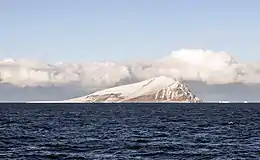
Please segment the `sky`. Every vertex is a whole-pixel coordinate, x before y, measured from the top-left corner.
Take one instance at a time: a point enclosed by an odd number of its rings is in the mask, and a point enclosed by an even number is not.
[[[178,50],[182,48],[197,49],[207,49],[215,51],[225,51],[233,55],[239,59],[253,61],[260,60],[260,1],[256,0],[198,0],[194,1],[188,0],[0,0],[0,59],[10,58],[19,59],[38,59],[51,62],[70,61],[102,61],[109,60],[116,61],[136,59],[150,59],[163,57],[168,55],[173,50]]]

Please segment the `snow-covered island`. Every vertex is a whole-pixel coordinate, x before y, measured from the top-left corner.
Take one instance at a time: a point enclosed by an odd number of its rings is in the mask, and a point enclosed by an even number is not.
[[[67,102],[81,102],[85,103],[100,102],[189,102],[194,103],[203,101],[194,95],[184,84],[173,78],[168,77],[164,76],[160,76],[153,78],[147,80],[136,83],[129,84],[111,88],[96,92],[89,95],[64,101]]]

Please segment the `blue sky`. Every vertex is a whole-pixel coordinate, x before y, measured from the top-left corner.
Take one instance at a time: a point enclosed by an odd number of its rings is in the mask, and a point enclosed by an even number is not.
[[[173,50],[177,50],[183,48],[200,48],[209,49],[215,51],[227,51],[242,59],[251,60],[260,60],[260,1],[256,0],[197,0],[193,1],[189,0],[0,0],[0,58],[25,58],[40,59],[53,62],[62,61],[96,61],[111,60],[120,61],[120,60],[152,58],[162,57],[167,55]]]

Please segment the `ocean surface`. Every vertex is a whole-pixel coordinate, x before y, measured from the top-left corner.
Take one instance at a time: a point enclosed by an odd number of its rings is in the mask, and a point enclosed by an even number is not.
[[[173,159],[195,160],[204,159],[222,160],[229,159],[251,159],[260,160],[260,104],[0,104],[0,159],[23,159],[27,160],[34,159],[142,159],[156,159],[160,160]]]

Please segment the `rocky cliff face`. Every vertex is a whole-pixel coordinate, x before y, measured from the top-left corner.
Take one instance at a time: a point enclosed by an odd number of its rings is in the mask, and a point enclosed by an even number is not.
[[[112,88],[103,90],[86,96],[73,99],[67,101],[80,102],[203,102],[199,98],[194,95],[185,85],[175,79],[163,76],[150,79],[140,82],[136,83]]]

